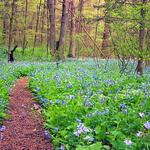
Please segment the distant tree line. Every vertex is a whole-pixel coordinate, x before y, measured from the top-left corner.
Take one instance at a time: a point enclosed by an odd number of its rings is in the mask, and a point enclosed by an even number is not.
[[[137,63],[136,72],[141,75],[143,75],[144,63],[149,64],[150,58],[150,4],[149,0],[77,0],[64,0],[60,1],[56,0],[41,0],[37,1],[33,0],[2,0],[0,3],[0,33],[0,44],[3,46],[7,46],[9,56],[16,46],[22,49],[22,54],[25,53],[27,48],[31,48],[31,54],[34,55],[36,48],[41,47],[47,51],[47,55],[50,55],[58,60],[61,59],[65,59],[65,56],[69,57],[90,56],[98,59],[103,58],[107,59],[112,58],[117,58],[120,62],[122,70],[126,68],[130,60],[135,60]]]

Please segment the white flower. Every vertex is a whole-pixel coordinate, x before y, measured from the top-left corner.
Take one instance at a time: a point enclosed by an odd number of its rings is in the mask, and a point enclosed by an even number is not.
[[[142,137],[143,136],[143,132],[139,131],[138,131],[136,135],[139,137]]]
[[[145,114],[143,113],[139,113],[139,116],[142,118],[146,117],[145,116]]]
[[[125,144],[129,146],[132,145],[132,141],[127,139],[124,141]]]
[[[147,129],[150,129],[150,122],[146,121],[148,122],[144,123],[144,127]]]

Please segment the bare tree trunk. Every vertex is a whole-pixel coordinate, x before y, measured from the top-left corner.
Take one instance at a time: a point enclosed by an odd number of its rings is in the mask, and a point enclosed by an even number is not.
[[[62,9],[61,25],[60,31],[59,44],[59,45],[57,49],[56,49],[58,53],[59,54],[60,53],[60,55],[59,55],[58,55],[58,59],[62,58],[60,59],[64,60],[64,51],[63,46],[65,42],[65,36],[66,26],[67,12],[67,0],[63,0]]]
[[[33,48],[32,54],[34,54],[34,51],[37,39],[37,35],[39,23],[40,12],[41,8],[41,0],[40,1],[39,5],[37,5],[37,15],[36,26],[35,33],[36,31],[34,39]]]
[[[80,35],[80,34],[82,31],[82,25],[81,27],[82,21],[82,15],[84,3],[84,0],[79,0],[78,11],[79,15],[78,13],[78,20],[79,20],[76,24],[76,30],[79,35]],[[79,57],[80,46],[80,42],[78,38],[77,45],[77,49],[78,55]]]
[[[46,49],[47,49],[47,58],[49,54],[49,33],[50,33],[50,24],[49,24],[49,10],[48,10],[48,5],[47,5],[47,34],[46,34],[47,35],[47,45],[46,45]],[[48,3],[47,3],[48,4]]]
[[[70,25],[70,39],[69,52],[68,57],[75,57],[76,56],[75,51],[75,44],[74,40],[75,28],[75,22],[74,18],[75,12],[74,0],[71,0],[69,6],[69,10],[70,8],[69,12],[71,13],[70,16],[71,20]]]
[[[105,56],[109,56],[109,50],[108,50],[110,46],[110,39],[109,41],[110,33],[110,28],[109,23],[105,22],[104,29],[103,37],[102,48],[103,53]]]
[[[145,25],[144,21],[145,17],[145,9],[143,8],[141,8],[141,10],[140,14],[142,19],[140,23],[139,39],[139,47],[140,51],[143,51],[144,49],[144,44],[145,30]],[[137,74],[142,75],[143,75],[143,64],[144,60],[143,62],[143,56],[140,56],[138,61],[137,68],[136,67]],[[143,4],[143,6],[146,5],[147,1],[148,0],[141,0],[141,1]]]
[[[7,10],[6,10],[8,6],[8,1],[5,1],[4,4],[4,12],[3,25],[3,45],[6,45],[7,29]]]
[[[8,44],[8,53],[10,53],[11,49],[10,51],[11,47],[12,39],[12,33],[13,25],[15,10],[15,0],[12,0],[11,7],[11,13],[10,20],[9,31]]]
[[[56,25],[55,20],[55,2],[56,4],[55,0],[47,0],[47,5],[49,10],[50,16],[50,47],[52,55],[55,53],[55,44],[56,40],[55,37],[56,39],[56,34],[55,23]]]
[[[27,45],[26,36],[26,30],[27,26],[26,28],[27,24],[27,20],[28,10],[28,0],[25,0],[25,8],[24,21],[24,27],[23,31],[24,29],[23,34],[23,38],[22,49],[23,49],[22,53],[24,54],[25,49]]]
[[[43,43],[43,39],[44,41],[43,37],[44,29],[44,25],[45,21],[44,23],[45,19],[45,7],[46,7],[44,2],[43,6],[43,10],[41,16],[42,14],[41,19],[41,39],[40,40],[42,46]]]

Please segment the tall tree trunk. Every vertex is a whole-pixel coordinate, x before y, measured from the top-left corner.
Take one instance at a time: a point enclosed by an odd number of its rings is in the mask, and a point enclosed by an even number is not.
[[[109,52],[110,42],[109,38],[110,36],[110,27],[109,23],[105,22],[104,27],[103,39],[102,44],[102,49],[103,53],[105,56],[109,56]]]
[[[76,31],[79,35],[80,37],[80,33],[82,32],[82,25],[81,27],[82,21],[82,15],[84,3],[84,0],[79,0],[78,11],[78,20],[79,20],[76,24]],[[80,42],[78,38],[77,45],[77,49],[78,55],[79,57],[80,46]]]
[[[55,53],[55,44],[56,40],[55,37],[56,39],[56,34],[55,23],[56,25],[55,20],[55,2],[56,4],[55,0],[47,0],[47,5],[49,10],[50,18],[50,47],[52,55]]]
[[[23,49],[22,53],[24,54],[25,49],[27,45],[26,36],[26,30],[27,26],[26,28],[27,24],[27,20],[28,10],[28,0],[25,0],[25,8],[24,21],[24,30],[23,28],[24,32],[23,30],[23,36],[22,49]]]
[[[8,44],[8,52],[9,54],[11,50],[12,36],[13,25],[15,10],[15,0],[12,0],[11,7],[11,13],[10,20],[9,31]]]
[[[7,29],[7,23],[8,25],[7,20],[7,11],[8,5],[8,1],[4,1],[4,12],[3,25],[3,45],[6,45]]]
[[[47,34],[46,35],[47,35],[47,45],[46,45],[46,49],[47,49],[47,58],[49,54],[49,33],[50,33],[50,22],[49,21],[50,19],[49,19],[49,10],[48,10],[48,5],[47,5]],[[48,3],[47,3],[48,4]]]
[[[142,51],[144,50],[144,44],[145,30],[145,25],[144,21],[145,17],[145,9],[143,8],[141,8],[141,13],[140,11],[141,19],[140,25],[139,36],[139,50]],[[143,75],[143,64],[144,60],[143,62],[143,56],[140,56],[138,61],[137,68],[136,67],[137,74],[142,75]],[[141,0],[141,1],[144,7],[145,4],[146,6],[147,1],[148,0]]]
[[[46,7],[44,2],[43,6],[43,10],[41,16],[41,39],[40,37],[41,46],[43,43],[43,39],[44,41],[43,36],[44,30],[45,16],[45,7]]]
[[[41,7],[41,0],[40,1],[39,5],[37,5],[37,17],[36,24],[35,35],[34,39],[33,48],[32,54],[34,54],[35,47],[37,39],[37,35],[39,24],[39,20]]]
[[[75,22],[74,18],[75,12],[74,0],[71,0],[69,4],[70,20],[71,18],[70,25],[70,39],[69,48],[69,52],[68,57],[75,57],[76,53],[75,55],[75,45],[74,41],[75,27]]]
[[[59,44],[57,49],[58,55],[59,53],[58,59],[62,58],[60,59],[64,60],[64,50],[63,46],[65,42],[65,34],[66,26],[67,12],[67,0],[63,0],[62,9],[62,11],[61,24],[60,31]]]

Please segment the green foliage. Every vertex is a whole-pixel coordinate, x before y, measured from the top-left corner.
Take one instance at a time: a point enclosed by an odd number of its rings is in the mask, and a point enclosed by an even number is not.
[[[50,132],[54,146],[58,149],[62,145],[66,147],[66,149],[83,149],[87,150],[92,149],[109,149],[112,147],[119,150],[128,149],[139,149],[144,148],[148,150],[150,146],[147,141],[149,136],[149,130],[144,129],[144,123],[149,121],[149,97],[150,87],[148,74],[144,77],[138,77],[134,75],[124,75],[120,78],[119,71],[115,62],[111,61],[105,69],[105,62],[100,63],[101,72],[95,68],[95,64],[91,61],[83,63],[81,62],[73,62],[61,64],[59,69],[52,66],[46,68],[41,72],[39,71],[35,73],[30,82],[30,87],[36,97],[43,107],[43,114],[45,117],[45,126]],[[128,139],[132,141],[131,146],[126,145],[124,141]],[[138,131],[142,132],[142,137],[137,136]],[[139,113],[144,113],[144,117],[140,118]],[[84,133],[83,129],[88,131]]]
[[[23,76],[27,76],[31,74],[30,73],[35,71],[37,68],[41,66],[42,69],[42,65],[41,64],[27,63],[21,63],[9,64],[1,62],[0,63],[0,94],[0,124],[2,123],[3,119],[7,117],[6,113],[7,103],[8,105],[9,94],[11,87],[11,86],[14,82],[14,81]]]
[[[106,0],[106,18],[110,24],[111,26],[111,32],[112,48],[114,48],[116,56],[120,55],[121,57],[130,58],[128,57],[135,58],[142,58],[146,60],[150,55],[149,51],[150,47],[148,42],[150,38],[149,34],[149,30],[147,31],[145,30],[150,28],[150,19],[149,15],[150,11],[150,4],[148,1],[146,4],[142,5],[142,3],[138,2],[134,2],[124,3],[113,1]],[[140,39],[139,38],[139,34],[141,26],[141,23],[145,31],[144,39]],[[141,50],[139,44],[140,46],[139,42],[140,40],[142,41],[143,40],[143,49]],[[140,15],[142,10],[144,11],[144,16]]]
[[[107,67],[105,61],[99,61],[100,71],[96,66],[95,62],[91,60],[83,62],[84,61],[67,62],[59,65],[58,69],[54,63],[23,63],[7,64],[1,62],[0,69],[0,124],[2,123],[3,119],[7,117],[6,112],[8,101],[10,88],[16,79],[22,76],[30,76],[30,81],[29,85],[37,100],[42,105],[42,113],[44,116],[45,121],[44,125],[51,135],[51,139],[56,150],[63,146],[68,150],[72,149],[81,150],[79,149],[87,150],[118,149],[116,150],[133,149],[131,150],[143,149],[148,150],[150,147],[149,142],[150,132],[149,127],[145,125],[145,124],[150,122],[150,114],[149,110],[150,104],[150,77],[149,72],[145,72],[145,76],[141,77],[135,75],[131,72],[127,75],[119,73],[118,65],[114,60],[107,63]],[[129,67],[127,71],[127,72],[131,71]],[[127,141],[130,145],[126,144]]]

